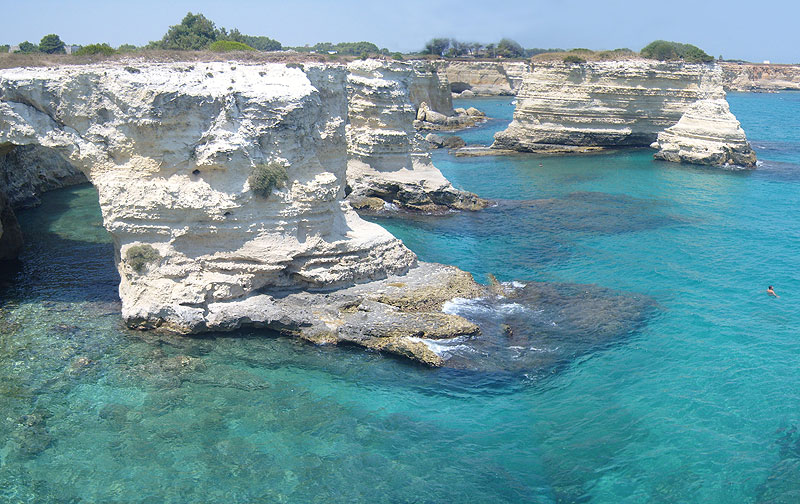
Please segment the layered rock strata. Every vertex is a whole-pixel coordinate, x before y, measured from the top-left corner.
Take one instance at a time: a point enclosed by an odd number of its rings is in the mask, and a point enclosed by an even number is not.
[[[445,76],[450,84],[450,88],[453,93],[458,94],[468,91],[470,95],[484,96],[515,95],[521,86],[524,74],[530,71],[530,64],[526,62],[463,61],[439,61],[437,65],[440,73]]]
[[[784,90],[800,90],[800,65],[765,64],[721,62],[720,66],[723,72],[723,83],[726,90],[731,91],[756,92],[774,92]]]
[[[658,159],[676,162],[736,167],[755,167],[756,157],[739,122],[730,111],[727,101],[723,99],[708,99],[696,102],[686,111],[676,125],[670,127],[658,134],[658,141],[652,146],[660,150],[654,155]]]
[[[215,327],[208,319],[208,305],[243,299],[263,290],[338,286],[405,271],[415,263],[415,256],[381,227],[363,221],[343,203],[346,163],[344,128],[346,118],[345,69],[307,65],[305,71],[278,64],[255,66],[220,63],[189,65],[93,66],[0,71],[0,145],[37,145],[52,148],[84,173],[97,188],[106,228],[112,233],[117,249],[124,317],[134,325],[150,326],[166,324],[184,331]],[[251,185],[254,172],[270,164],[283,166],[286,181],[260,196]]]
[[[347,179],[350,192],[348,198],[358,208],[382,209],[386,202],[400,208],[430,212],[458,209],[472,210],[483,208],[487,203],[475,195],[456,189],[432,163],[427,144],[414,129],[415,108],[408,93],[416,77],[414,67],[404,63],[391,63],[369,60],[354,62],[348,65],[348,123],[347,127],[348,155]],[[429,110],[425,106],[419,110]]]
[[[532,152],[541,151],[561,152],[582,151],[588,148],[638,147],[650,146],[664,130],[676,124],[692,105],[701,100],[709,100],[707,104],[718,104],[725,99],[720,68],[714,65],[655,62],[648,60],[635,60],[578,64],[550,63],[536,65],[535,69],[525,77],[512,122],[506,130],[496,134],[493,148]],[[705,129],[719,124],[723,129],[714,137],[724,145],[720,147],[735,152],[742,149],[739,135],[729,136],[730,119],[728,109],[709,105],[701,109],[706,116]],[[687,124],[697,119],[699,109],[687,118]],[[730,138],[733,143],[725,146],[725,138]],[[716,119],[706,114],[721,113]],[[747,158],[747,152],[742,151],[741,159]],[[693,156],[683,156],[686,161]]]
[[[432,110],[449,117],[454,114],[449,82],[445,75],[437,71],[436,67],[431,63],[423,61],[412,61],[408,63],[411,71],[411,77],[408,83],[409,99],[417,111],[424,102]]]

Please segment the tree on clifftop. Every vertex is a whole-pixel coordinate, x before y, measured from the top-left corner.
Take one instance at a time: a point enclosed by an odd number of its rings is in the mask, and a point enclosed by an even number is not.
[[[425,54],[430,54],[438,56],[442,56],[447,49],[449,48],[450,44],[450,40],[446,38],[435,38],[426,43],[424,51]]]
[[[65,45],[58,35],[54,34],[48,34],[43,37],[40,42],[39,46],[39,50],[44,53],[53,54],[59,53],[61,54],[65,53]]]
[[[214,24],[214,23],[201,14],[196,15],[189,12],[179,25],[171,26],[162,39],[160,46],[164,49],[189,50],[200,50],[205,49],[208,45],[217,40],[219,33]]]
[[[693,45],[661,40],[657,40],[649,44],[641,50],[640,55],[646,58],[665,61],[672,60],[682,60],[688,62],[701,62],[705,63],[713,61],[715,59],[706,53],[701,49]]]
[[[503,38],[497,45],[496,51],[498,55],[507,58],[516,58],[523,57],[525,53],[524,48],[520,44],[513,40],[505,38]]]

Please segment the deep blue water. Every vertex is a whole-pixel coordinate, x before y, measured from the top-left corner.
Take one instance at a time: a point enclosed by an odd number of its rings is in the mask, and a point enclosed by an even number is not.
[[[728,100],[764,163],[756,171],[743,173],[657,162],[647,150],[569,157],[532,156],[456,158],[437,151],[434,163],[458,186],[498,202],[485,212],[378,221],[406,242],[422,259],[458,265],[484,280],[489,272],[501,279],[589,285],[653,299],[656,306],[645,322],[615,344],[577,355],[548,376],[512,375],[499,380],[489,373],[426,369],[362,350],[311,346],[258,331],[202,339],[170,338],[125,330],[120,323],[112,245],[101,227],[96,195],[91,187],[71,188],[46,195],[40,208],[19,213],[28,240],[22,269],[0,293],[0,501],[17,502],[709,502],[800,502],[800,404],[799,271],[800,227],[800,93],[734,94]],[[460,134],[471,143],[488,143],[502,120]],[[503,100],[487,99],[455,104],[493,110],[502,118]],[[775,300],[764,293],[770,283],[781,297]]]

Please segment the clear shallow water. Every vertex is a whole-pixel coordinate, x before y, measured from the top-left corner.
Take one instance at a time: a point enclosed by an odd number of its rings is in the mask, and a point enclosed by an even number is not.
[[[457,264],[484,280],[488,272],[506,280],[582,283],[653,298],[658,306],[643,326],[611,346],[581,355],[546,378],[498,377],[454,370],[430,370],[364,351],[310,346],[262,332],[199,339],[163,338],[121,327],[111,244],[99,225],[96,195],[91,187],[68,189],[45,196],[43,206],[19,215],[28,238],[23,269],[0,292],[0,502],[66,502],[797,502],[800,485],[800,450],[792,426],[800,422],[800,358],[797,251],[800,241],[799,95],[730,95],[731,106],[765,163],[754,173],[736,173],[655,162],[648,151],[572,157],[453,158],[437,151],[435,164],[458,186],[500,201],[490,211],[433,219],[379,220],[426,260]],[[782,298],[770,299],[762,291],[772,283]]]

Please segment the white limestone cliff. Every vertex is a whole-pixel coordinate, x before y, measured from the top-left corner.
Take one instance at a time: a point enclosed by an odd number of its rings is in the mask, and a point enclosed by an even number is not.
[[[411,61],[407,63],[412,72],[410,81],[408,82],[409,98],[417,111],[423,102],[431,109],[446,116],[452,116],[454,113],[449,83],[445,75],[439,72],[433,64],[426,61]]]
[[[676,124],[659,133],[658,138],[653,147],[659,149],[654,157],[668,161],[723,166],[734,168],[751,168],[755,166],[756,156],[747,140],[739,122],[730,111],[727,101],[723,99],[707,99],[698,101],[691,105]]]
[[[473,194],[456,189],[432,163],[427,144],[414,128],[414,119],[417,113],[409,94],[418,78],[417,64],[368,60],[348,64],[348,123],[347,127],[348,153],[347,181],[351,191],[348,197],[358,207],[382,208],[385,202],[403,208],[433,212],[450,208],[474,210],[485,207],[485,202]]]
[[[363,221],[343,202],[347,153],[343,127],[347,118],[344,69],[307,64],[305,70],[280,64],[199,63],[195,64],[141,64],[135,68],[116,65],[0,70],[0,145],[38,145],[55,150],[84,173],[97,188],[105,226],[112,234],[117,250],[124,318],[134,325],[150,326],[164,324],[191,331],[214,327],[208,307],[279,289],[329,287],[371,280],[406,271],[415,263],[415,255],[379,226]],[[255,167],[273,162],[286,166],[287,182],[264,198],[252,191],[248,180]]]
[[[731,91],[756,92],[775,92],[785,90],[800,90],[800,65],[782,64],[767,64],[732,62],[719,62],[723,72],[723,83],[726,90]]]
[[[480,96],[515,95],[520,88],[524,75],[531,70],[529,62],[513,61],[454,61],[449,60],[437,62],[440,73],[446,77],[450,84],[451,90],[455,93],[461,93],[467,90],[470,94]]]

